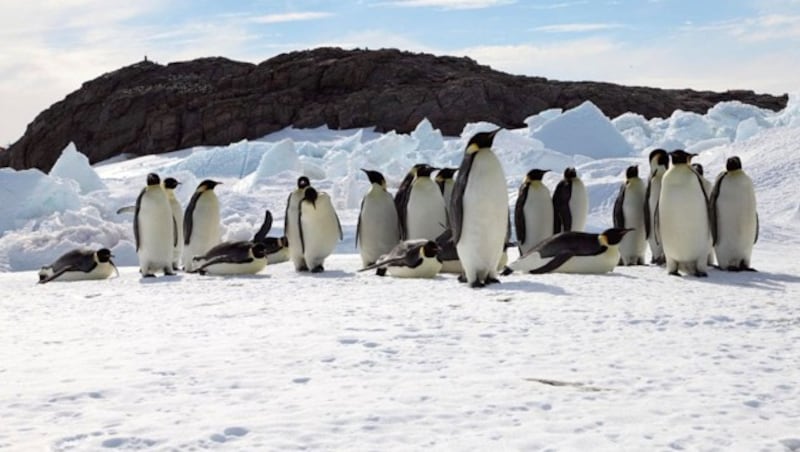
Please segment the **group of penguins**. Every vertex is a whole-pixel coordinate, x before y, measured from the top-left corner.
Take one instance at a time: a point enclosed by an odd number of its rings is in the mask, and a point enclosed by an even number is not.
[[[476,133],[468,142],[459,168],[436,168],[424,163],[413,166],[393,197],[388,191],[386,180],[380,172],[363,169],[371,185],[361,203],[355,240],[364,266],[359,271],[375,270],[381,276],[429,278],[441,273],[455,273],[473,288],[500,282],[498,276],[518,271],[536,274],[551,272],[580,273],[607,273],[618,265],[645,265],[645,252],[649,242],[652,263],[666,266],[669,274],[689,273],[702,278],[716,258],[720,269],[735,271],[751,270],[750,255],[759,233],[754,188],[738,157],[731,157],[713,185],[703,177],[703,167],[690,163],[694,153],[656,149],[649,154],[650,174],[646,183],[639,178],[637,166],[629,166],[614,204],[613,227],[598,234],[584,232],[588,210],[588,193],[574,168],[567,168],[552,194],[541,181],[548,170],[531,169],[519,189],[514,215],[517,243],[511,243],[511,218],[505,174],[491,146],[498,131]],[[259,273],[267,265],[291,260],[297,271],[323,272],[323,263],[343,237],[341,225],[329,195],[312,187],[308,178],[302,175],[287,200],[283,237],[268,237],[273,215],[267,210],[263,224],[251,240],[220,242],[221,231],[219,202],[213,189],[221,183],[207,179],[199,184],[184,212],[173,192],[180,182],[151,173],[134,206],[121,208],[117,213],[134,212],[133,228],[140,273],[144,277],[175,274],[180,268],[189,273],[228,275]],[[39,271],[40,284],[56,280],[104,279],[117,272],[107,248],[95,251],[81,248],[69,252]],[[508,265],[507,247],[518,246],[520,259]]]

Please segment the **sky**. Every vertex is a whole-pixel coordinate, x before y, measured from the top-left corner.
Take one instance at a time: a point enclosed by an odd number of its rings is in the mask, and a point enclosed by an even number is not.
[[[267,0],[139,0],[135,2],[100,0],[30,0],[0,2],[0,146],[6,147],[18,139],[37,114],[93,78],[146,58],[163,64],[210,56],[222,56],[241,61],[259,62],[285,52],[328,46],[375,49],[389,47],[441,55],[467,56],[503,72],[562,80],[594,80],[630,85],[707,90],[749,89],[765,93],[780,94],[800,91],[800,0],[364,0],[331,2],[318,0],[271,1]]]

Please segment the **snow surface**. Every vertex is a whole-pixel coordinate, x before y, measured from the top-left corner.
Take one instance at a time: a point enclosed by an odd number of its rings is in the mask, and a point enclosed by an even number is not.
[[[550,110],[526,120],[527,128],[499,132],[494,146],[506,172],[511,205],[524,174],[533,167],[553,170],[543,181],[553,189],[566,166],[576,166],[590,194],[589,231],[610,227],[613,201],[627,166],[635,163],[646,173],[648,152],[655,147],[692,149],[711,180],[723,168],[727,157],[738,154],[755,184],[762,232],[752,263],[761,272],[737,274],[712,271],[708,279],[674,278],[658,267],[619,268],[609,275],[513,275],[486,290],[470,290],[448,274],[429,281],[404,281],[361,273],[353,242],[359,202],[370,185],[359,168],[380,169],[393,191],[413,163],[457,167],[467,139],[475,132],[497,128],[489,123],[467,124],[460,137],[444,137],[425,120],[409,135],[368,130],[287,129],[263,138],[215,148],[199,147],[163,155],[114,159],[91,166],[67,148],[57,172],[0,170],[0,446],[15,450],[190,449],[277,450],[296,449],[577,450],[800,450],[800,259],[800,203],[796,182],[800,176],[800,98],[792,96],[788,107],[779,114],[734,102],[718,104],[705,115],[677,112],[669,118],[648,120],[631,113],[610,120],[588,104],[571,111]],[[273,265],[254,277],[221,278],[184,275],[142,281],[137,273],[130,214],[116,215],[117,208],[133,204],[150,171],[182,181],[175,194],[185,207],[197,183],[208,177],[225,182],[218,189],[225,240],[250,239],[268,208],[276,216],[272,235],[281,234],[286,197],[302,172],[332,196],[346,234],[322,275],[295,274],[290,264]],[[36,285],[36,270],[76,246],[111,247],[122,276],[104,281]],[[569,134],[577,129],[592,133],[592,148],[576,149]]]

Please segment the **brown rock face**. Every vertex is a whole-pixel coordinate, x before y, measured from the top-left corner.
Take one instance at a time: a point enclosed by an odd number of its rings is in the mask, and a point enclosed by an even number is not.
[[[243,139],[254,139],[291,125],[299,128],[325,126],[336,129],[374,126],[380,131],[410,132],[425,117],[446,135],[458,135],[466,123],[486,120],[507,128],[524,127],[523,119],[548,108],[572,108],[589,99],[611,118],[632,110],[648,118],[669,116],[676,109],[701,113],[721,101],[736,100],[774,110],[784,109],[789,96],[758,95],[750,91],[717,92],[629,87],[605,83],[552,81],[544,78],[509,75],[480,65],[468,58],[442,57],[391,50],[343,50],[332,47],[279,55],[257,65],[220,58],[207,58],[163,65],[145,61],[103,75],[91,81],[35,117],[23,137],[0,155],[0,165],[21,169],[35,167],[47,171],[53,166],[61,150],[72,140],[92,163],[123,153],[141,155],[162,153],[198,145],[223,145]]]

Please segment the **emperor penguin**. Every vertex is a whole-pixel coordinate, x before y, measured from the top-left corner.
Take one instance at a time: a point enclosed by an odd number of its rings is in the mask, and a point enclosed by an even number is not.
[[[194,257],[193,273],[217,275],[236,275],[255,274],[264,269],[267,264],[266,247],[262,242],[242,241],[233,242],[223,242],[214,246],[203,255]]]
[[[466,280],[474,288],[482,287],[487,284],[498,283],[498,268],[505,248],[509,225],[508,195],[505,175],[500,162],[491,148],[494,138],[500,129],[490,132],[481,132],[476,134],[468,141],[463,159],[458,171],[450,207],[450,215],[453,233],[453,238]]]
[[[162,182],[170,205],[177,235],[173,249],[173,256],[172,260],[173,270],[178,271],[180,264],[184,246],[183,227],[183,210],[175,195],[174,191],[180,183],[175,178],[169,177]]]
[[[550,191],[542,182],[542,178],[550,170],[532,169],[526,175],[519,189],[515,207],[514,219],[519,252],[520,256],[525,254],[541,241],[553,235],[554,213]]]
[[[577,174],[576,170],[572,167],[567,167],[564,172],[563,178],[557,185],[554,191],[552,200],[554,213],[553,233],[568,231],[582,231],[585,227],[588,211],[588,195],[585,186]]]
[[[634,165],[626,168],[626,180],[621,186],[613,207],[613,227],[621,229],[630,229],[631,231],[624,236],[619,246],[620,264],[625,266],[638,265],[645,265],[645,254],[647,245],[645,227],[644,208],[646,188],[638,173],[638,166]]]
[[[676,150],[670,153],[672,165],[663,176],[660,194],[655,216],[656,237],[662,243],[666,259],[667,270],[670,275],[680,276],[679,270],[700,277],[707,277],[708,261],[708,243],[711,236],[709,222],[708,199],[700,176],[690,167],[691,159],[694,155],[681,150]]]
[[[40,269],[39,274],[39,284],[44,284],[53,281],[65,281],[96,280],[109,278],[114,272],[119,273],[111,258],[114,257],[109,249],[103,248],[98,250],[80,249],[72,250],[62,255],[53,263]]]
[[[194,267],[194,257],[203,255],[220,242],[221,233],[220,212],[219,201],[213,189],[222,182],[210,180],[204,180],[198,186],[186,208],[184,219],[184,253],[183,258],[184,270],[190,272]]]
[[[692,163],[691,166],[694,171],[699,175],[702,183],[705,194],[710,197],[713,189],[713,185],[704,175],[704,168],[701,164],[697,163]],[[708,248],[708,266],[711,267],[715,265],[715,261],[713,237],[709,239]],[[712,237],[714,231],[712,227]]]
[[[437,173],[435,179],[436,182],[444,199],[445,206],[449,206],[452,196],[454,185],[454,176],[458,168],[441,168]]]
[[[304,261],[312,273],[324,272],[323,262],[333,251],[338,241],[342,239],[342,229],[329,195],[323,192],[318,192],[312,187],[307,187],[299,206],[298,219],[300,243]]]
[[[397,212],[392,195],[387,190],[387,184],[383,175],[377,171],[362,169],[366,174],[371,185],[368,191],[362,199],[357,225],[356,236],[356,245],[359,249],[362,261],[364,267],[372,265],[382,256],[390,252],[400,240],[400,227]],[[378,267],[378,274],[382,275],[386,272],[386,267]]]
[[[376,262],[361,269],[358,271],[365,271],[373,269],[381,269],[388,270],[389,275],[401,278],[432,278],[438,274],[442,267],[442,263],[438,255],[439,250],[438,246],[434,241],[423,239],[416,239],[400,242],[388,253],[380,257]]]
[[[140,193],[136,201],[133,225],[137,252],[141,274],[145,277],[154,277],[156,272],[162,271],[166,275],[173,275],[172,261],[173,251],[177,237],[177,228],[166,193],[157,174],[151,172],[147,177],[147,185]]]
[[[273,217],[270,210],[265,210],[265,217],[259,230],[257,231],[252,240],[253,243],[261,243],[265,246],[267,263],[271,265],[288,261],[289,259],[288,241],[285,236],[277,237],[273,237],[267,236],[270,230],[273,222]]]
[[[310,186],[310,181],[308,177],[304,176],[300,176],[297,181],[296,188],[288,195],[284,219],[284,234],[287,238],[289,246],[289,256],[293,263],[296,271],[308,271],[309,268],[304,259],[304,254],[302,250],[299,224],[297,221],[299,214],[300,203],[303,199],[305,190]]]
[[[530,251],[511,264],[512,269],[534,274],[539,274],[552,272],[593,274],[606,273],[612,271],[619,261],[619,245],[623,238],[631,229],[612,228],[604,231],[600,234],[574,231],[570,231],[559,233],[539,243]]]
[[[395,202],[400,223],[401,239],[422,239],[434,240],[445,230],[447,223],[447,214],[443,196],[435,182],[430,177],[431,173],[437,169],[425,164],[416,164],[411,169],[396,193]]]
[[[654,233],[655,229],[655,213],[660,195],[662,179],[664,174],[669,169],[669,154],[663,149],[654,149],[649,155],[650,172],[646,189],[644,210],[646,235],[651,253],[651,263],[663,266],[666,262],[664,255],[662,244],[656,238]]]
[[[753,184],[750,178],[742,169],[742,164],[739,157],[734,156],[727,159],[726,170],[717,177],[710,197],[710,209],[714,246],[719,266],[722,270],[735,271],[755,271],[751,266],[750,262],[752,249],[758,238],[759,225],[756,207],[756,198]]]

